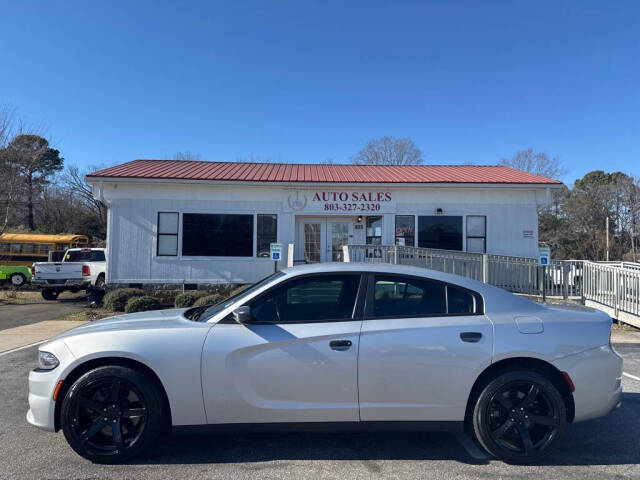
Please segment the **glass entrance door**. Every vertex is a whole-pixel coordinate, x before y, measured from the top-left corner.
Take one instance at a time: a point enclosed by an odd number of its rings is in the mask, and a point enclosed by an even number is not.
[[[303,229],[304,259],[306,263],[316,263],[321,261],[321,251],[322,253],[321,244],[323,222],[319,221],[315,222],[304,222]]]
[[[343,246],[348,245],[355,219],[323,217],[308,217],[297,219],[297,236],[294,257],[298,263],[336,262],[342,262],[344,259]]]

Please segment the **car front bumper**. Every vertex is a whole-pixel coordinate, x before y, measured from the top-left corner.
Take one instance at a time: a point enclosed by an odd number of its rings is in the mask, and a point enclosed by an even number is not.
[[[576,388],[573,394],[575,409],[574,422],[578,422],[588,420],[606,415],[621,404],[622,398],[622,359],[608,344],[600,347],[590,349],[583,352],[559,359],[553,362],[559,370],[568,374]]]
[[[39,350],[53,353],[58,359],[60,363],[54,370],[42,370],[34,369],[29,374],[28,380],[29,390],[28,397],[29,409],[26,416],[28,423],[47,431],[55,431],[55,412],[56,402],[52,399],[58,382],[63,381],[65,372],[74,361],[74,357],[62,340],[54,340],[40,346]],[[57,400],[62,401],[62,397]]]

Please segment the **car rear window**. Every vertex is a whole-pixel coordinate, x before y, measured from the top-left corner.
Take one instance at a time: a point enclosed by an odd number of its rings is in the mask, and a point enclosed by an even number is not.
[[[104,251],[100,250],[73,250],[75,251],[70,251],[66,254],[65,259],[66,262],[100,262],[105,261],[105,256]]]
[[[374,292],[374,316],[379,317],[408,316],[423,316],[442,315],[446,314],[446,299],[444,285],[436,282],[400,277],[376,276]]]

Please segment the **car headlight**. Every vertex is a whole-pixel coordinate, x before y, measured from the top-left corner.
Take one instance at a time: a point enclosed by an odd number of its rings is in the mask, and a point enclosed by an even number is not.
[[[43,351],[39,351],[38,362],[38,368],[42,370],[51,370],[56,368],[59,364],[59,362],[55,355],[51,353]]]

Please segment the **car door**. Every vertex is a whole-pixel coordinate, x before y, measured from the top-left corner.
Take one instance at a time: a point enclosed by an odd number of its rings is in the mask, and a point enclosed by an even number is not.
[[[493,330],[490,320],[484,315],[481,295],[459,287],[418,277],[376,274],[369,276],[365,313],[360,340],[358,376],[359,380],[360,415],[362,421],[460,421],[464,419],[468,395],[477,376],[492,360]]]
[[[361,274],[318,274],[299,276],[283,282],[246,303],[251,309],[252,323],[239,324],[229,318],[215,324],[204,343],[202,361],[203,391],[208,422],[214,424],[237,423],[324,422],[358,421],[357,357],[361,318],[357,305],[362,305],[365,287],[360,288]]]

